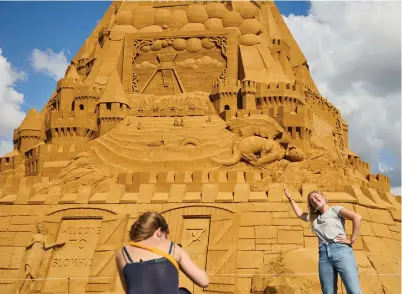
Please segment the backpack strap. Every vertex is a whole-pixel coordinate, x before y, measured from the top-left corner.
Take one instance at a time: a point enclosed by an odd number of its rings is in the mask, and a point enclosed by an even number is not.
[[[179,266],[176,260],[169,254],[159,249],[147,246],[133,241],[129,242],[129,245],[132,246],[146,250],[147,250],[163,257],[170,261],[175,267],[177,270],[178,272],[179,270]]]

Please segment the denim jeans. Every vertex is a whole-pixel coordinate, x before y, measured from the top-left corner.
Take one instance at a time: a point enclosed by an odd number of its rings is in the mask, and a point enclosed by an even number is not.
[[[323,294],[337,294],[337,283],[338,273],[339,273],[344,284],[348,294],[362,294],[358,274],[358,270],[352,247],[346,244],[336,243],[326,243],[319,246],[319,274],[321,286]]]

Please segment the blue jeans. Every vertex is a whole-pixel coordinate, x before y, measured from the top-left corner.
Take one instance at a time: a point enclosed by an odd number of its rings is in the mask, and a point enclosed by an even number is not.
[[[346,244],[334,243],[321,244],[319,248],[319,274],[321,286],[323,294],[337,294],[337,283],[338,273],[339,273],[344,284],[348,294],[362,294],[358,274],[358,270],[352,247]]]

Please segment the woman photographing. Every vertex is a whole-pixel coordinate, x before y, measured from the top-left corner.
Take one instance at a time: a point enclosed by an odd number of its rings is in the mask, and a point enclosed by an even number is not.
[[[290,203],[297,217],[305,221],[310,223],[310,229],[314,231],[318,239],[319,245],[319,275],[321,287],[323,294],[337,294],[337,276],[339,272],[348,294],[362,294],[358,274],[358,270],[352,247],[358,235],[362,218],[360,215],[341,206],[329,206],[326,198],[321,192],[315,191],[310,192],[307,198],[308,208],[308,212],[304,212],[297,204],[284,185],[284,192]],[[349,240],[345,231],[345,219],[353,221],[353,231]]]
[[[155,212],[150,211],[143,213],[132,226],[129,234],[131,241],[128,246],[124,246],[116,255],[116,261],[122,285],[126,294],[169,294],[190,293],[185,289],[179,288],[179,270],[181,270],[197,285],[204,288],[208,286],[209,282],[207,273],[195,264],[184,249],[167,239],[169,232],[168,225],[162,215]]]

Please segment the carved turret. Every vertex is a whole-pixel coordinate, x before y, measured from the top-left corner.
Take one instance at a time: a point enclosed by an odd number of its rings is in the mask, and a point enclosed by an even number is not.
[[[249,80],[243,80],[241,83],[242,104],[242,109],[247,110],[254,110],[258,107],[256,107],[256,102],[255,95],[257,91],[257,82]]]
[[[72,103],[74,99],[74,89],[81,83],[81,79],[75,67],[72,63],[68,68],[65,76],[57,82],[57,95],[55,99],[56,106],[54,110],[66,112],[64,111],[70,111]]]
[[[97,118],[99,129],[99,135],[102,135],[112,129],[115,125],[126,117],[130,108],[127,96],[121,83],[121,81],[117,71],[113,71],[113,72],[103,93],[96,107]]]
[[[309,147],[309,143],[312,133],[313,114],[311,109],[305,105],[299,105],[294,111],[292,106],[279,106],[277,114],[274,109],[269,110],[269,115],[275,119],[285,130],[292,141],[295,145],[305,150]]]
[[[101,94],[101,90],[99,87],[91,86],[86,86],[84,85],[76,89],[74,96],[74,100],[71,106],[71,111],[78,112],[82,112],[84,111],[90,113],[95,113],[96,107],[100,98]]]
[[[238,95],[240,87],[238,83],[234,85],[229,85],[223,81],[218,80],[213,83],[211,95],[211,99],[217,112],[226,120],[231,118],[235,114],[237,110],[238,100]]]
[[[18,128],[14,130],[14,134],[13,138],[14,144],[14,149],[16,149],[23,154],[27,150],[28,150],[40,142],[42,134],[42,122],[38,113],[35,108],[31,108],[28,112],[25,118],[21,124]]]

